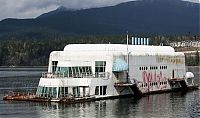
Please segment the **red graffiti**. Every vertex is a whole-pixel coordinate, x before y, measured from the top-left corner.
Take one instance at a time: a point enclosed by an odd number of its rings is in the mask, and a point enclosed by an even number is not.
[[[153,89],[153,86],[151,86],[152,84],[156,86],[157,86],[158,89],[161,89],[161,82],[163,82],[167,80],[165,76],[164,78],[161,70],[160,73],[156,73],[156,70],[155,72],[151,72],[143,71],[143,75],[142,73],[143,77],[143,82],[147,87],[148,91],[151,89]],[[163,87],[162,85],[162,89],[164,87],[165,89],[167,85],[165,83]]]

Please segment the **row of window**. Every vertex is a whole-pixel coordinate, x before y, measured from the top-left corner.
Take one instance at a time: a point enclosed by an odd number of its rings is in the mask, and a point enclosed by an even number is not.
[[[74,67],[58,67],[56,68],[56,72],[55,73],[65,74],[67,75],[70,74],[68,75],[79,74],[86,74],[84,73],[91,74],[92,72],[92,70],[90,66],[78,66]]]
[[[45,87],[39,86],[37,89],[36,95],[39,97],[50,98],[56,98],[58,93],[58,97],[62,97],[75,96],[73,97],[88,96],[89,94],[89,87],[83,87],[85,86],[81,87],[57,87],[59,88],[55,87]],[[58,88],[58,92],[57,90]]]
[[[139,70],[148,70],[148,67],[139,67]]]
[[[39,86],[37,89],[36,95],[39,97],[50,98],[56,98],[58,93],[58,97],[62,97],[75,96],[73,97],[88,96],[89,94],[89,87],[57,87],[59,88],[55,87],[45,87]],[[107,86],[96,86],[95,91],[95,95],[106,95]],[[57,90],[58,88],[58,92]]]
[[[52,64],[53,68],[53,72],[58,73],[64,74],[69,75],[67,74],[71,75],[75,74],[79,75],[84,74],[92,74],[92,67],[90,66],[83,66],[67,67],[56,67],[57,62],[52,61],[54,62],[52,62],[53,66]],[[106,61],[95,61],[95,73],[101,72],[105,72],[106,65]]]
[[[56,98],[57,94],[57,87],[43,87],[39,86],[37,89],[36,95],[39,97],[52,98]]]
[[[153,86],[162,85],[166,85],[167,83],[167,81],[164,81],[160,82],[154,82],[146,83],[142,83],[140,87],[147,87],[149,83],[149,86]]]
[[[160,69],[167,69],[167,66],[160,66]]]
[[[148,67],[146,66],[143,66],[139,67],[139,70],[148,70]],[[152,70],[157,70],[158,68],[158,66],[150,66],[149,69]],[[160,69],[167,69],[167,66],[160,66]]]

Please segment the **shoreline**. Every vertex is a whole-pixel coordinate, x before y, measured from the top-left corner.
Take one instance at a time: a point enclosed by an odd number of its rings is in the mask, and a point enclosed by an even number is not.
[[[48,68],[48,66],[0,66],[0,68]],[[185,66],[188,67],[200,67],[200,65],[192,66],[188,65],[190,66]]]

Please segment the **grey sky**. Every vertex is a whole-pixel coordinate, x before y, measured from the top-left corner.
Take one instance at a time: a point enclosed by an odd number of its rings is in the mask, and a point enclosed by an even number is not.
[[[122,2],[133,1],[135,0],[0,0],[0,20],[7,18],[33,18],[38,16],[43,13],[54,10],[58,7],[61,6],[65,6],[68,8],[73,8],[77,9],[84,8],[98,7],[105,6],[115,5]],[[186,0],[189,1],[194,1],[198,2],[200,0]]]

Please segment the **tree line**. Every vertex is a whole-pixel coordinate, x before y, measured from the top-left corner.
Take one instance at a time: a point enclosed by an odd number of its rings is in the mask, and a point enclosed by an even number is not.
[[[55,50],[60,51],[68,44],[93,43],[108,43],[112,41],[114,43],[123,42],[125,41],[121,40],[121,36],[76,36],[75,37],[71,37],[56,39],[34,40],[27,39],[11,40],[0,40],[0,66],[47,66],[50,52]]]
[[[89,36],[76,36],[58,37],[54,37],[50,39],[43,39],[38,40],[34,39],[12,39],[0,40],[0,66],[47,66],[50,52],[55,50],[60,51],[68,44],[91,44],[95,43],[106,44],[110,43],[114,44],[117,43],[122,44],[126,44],[126,35],[105,35],[97,36],[91,35]],[[176,38],[181,38],[176,36],[175,37],[167,36],[169,37],[163,36],[150,36],[150,44],[159,45],[160,43],[164,43],[164,44],[169,40],[176,40]],[[185,58],[191,61],[187,61],[187,65],[195,65],[199,64],[199,63],[196,58],[195,58],[196,62],[192,61],[193,58],[186,57],[188,58]],[[198,58],[199,58],[199,56],[195,56]]]

